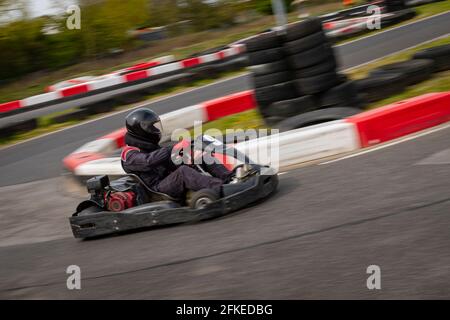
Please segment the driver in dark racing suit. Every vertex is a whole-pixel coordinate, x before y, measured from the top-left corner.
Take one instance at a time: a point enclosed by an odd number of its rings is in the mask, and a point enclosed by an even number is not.
[[[125,142],[127,146],[122,150],[121,159],[122,166],[125,172],[138,175],[145,183],[152,190],[164,193],[174,198],[181,198],[188,189],[194,191],[206,188],[214,190],[221,197],[221,189],[222,185],[231,179],[232,173],[221,164],[217,163],[205,165],[201,164],[205,171],[211,174],[211,176],[204,175],[193,168],[186,165],[176,166],[171,159],[172,147],[162,147],[159,145],[162,129],[160,119],[156,113],[149,109],[145,108],[140,108],[130,113],[126,118],[126,124],[127,132],[125,136]]]

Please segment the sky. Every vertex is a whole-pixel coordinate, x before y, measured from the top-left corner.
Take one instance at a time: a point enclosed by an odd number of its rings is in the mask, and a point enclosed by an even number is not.
[[[77,0],[27,0],[29,5],[28,6],[29,12],[31,17],[35,17],[45,15],[50,15],[60,13],[64,11],[69,5],[77,3]]]

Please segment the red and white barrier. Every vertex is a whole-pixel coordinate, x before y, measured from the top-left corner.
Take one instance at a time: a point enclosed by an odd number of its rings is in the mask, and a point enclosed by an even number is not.
[[[235,147],[259,163],[284,167],[353,151],[385,142],[443,123],[450,120],[450,92],[428,94],[395,103],[375,110],[364,112],[346,119],[326,123],[286,132],[273,136],[265,137],[236,144]],[[87,176],[102,174],[119,175],[124,174],[118,157],[107,157],[106,155],[124,145],[123,137],[125,129],[120,130],[85,145],[64,159],[64,165],[76,175]],[[160,116],[166,121],[170,130],[191,126],[192,121],[208,121],[215,118],[220,109],[242,111],[235,104],[246,110],[256,106],[251,104],[253,97],[252,90],[211,101]],[[275,147],[274,143],[279,151],[275,154],[261,154],[260,150],[267,150]],[[177,120],[182,113],[187,120],[183,123]],[[227,111],[223,111],[223,116],[228,115]]]
[[[285,167],[344,153],[350,152],[385,142],[428,128],[450,121],[450,92],[428,94],[395,103],[341,120],[329,122],[236,144],[235,147],[259,163]],[[78,176],[90,176],[103,174],[118,175],[124,174],[119,157],[107,157],[110,153],[124,146],[124,137],[126,130],[123,128],[87,144],[78,149],[64,159],[64,166]],[[205,122],[256,107],[252,91],[246,91],[240,93],[217,99],[162,115],[163,126],[170,132],[176,129],[192,127],[194,121],[200,121]],[[277,153],[260,153],[260,150],[268,150],[278,148]]]
[[[368,30],[366,21],[361,21],[343,27],[326,32],[327,37],[338,37],[346,35],[350,35],[361,31],[366,29]]]
[[[340,29],[348,26],[357,24],[362,23],[366,23],[370,20],[373,21],[373,19],[380,19],[387,16],[389,16],[392,14],[378,14],[380,15],[375,15],[360,17],[353,18],[341,20],[326,22],[323,23],[323,29],[327,32],[334,30]]]
[[[154,64],[148,69],[140,70],[139,65],[133,66],[135,71],[124,74],[120,71],[89,81],[79,84],[58,88],[53,91],[19,100],[2,103],[0,105],[0,113],[6,112],[42,103],[47,103],[51,101],[76,95],[83,94],[100,89],[103,89],[117,85],[132,82],[175,71],[193,67],[207,63],[222,60],[229,57],[243,53],[245,49],[245,45],[234,45],[229,48],[218,52],[202,56],[182,60],[171,63],[164,64],[160,63]]]
[[[113,72],[114,74],[121,73],[131,71],[146,69],[152,68],[162,64],[166,64],[174,61],[175,57],[172,55],[167,55],[169,56],[165,56],[154,59],[150,61],[139,63],[127,68],[123,69]]]
[[[285,132],[256,139],[238,143],[233,146],[244,153],[255,162],[264,165],[268,165],[274,168],[284,168],[293,165],[331,156],[342,153],[350,152],[359,148],[359,142],[353,125],[342,120],[338,120]]]
[[[107,79],[116,75],[120,75],[134,71],[142,70],[151,68],[155,67],[159,65],[166,64],[174,61],[175,59],[173,55],[169,55],[167,56],[160,57],[152,60],[136,64],[130,67],[118,70],[105,75],[99,76],[84,76],[59,82],[55,84],[48,86],[45,91],[48,92],[52,92],[61,89],[75,86],[89,82],[94,83]],[[106,86],[102,86],[103,89]],[[113,84],[118,84],[117,82]],[[94,90],[97,88],[93,88]]]
[[[252,90],[248,90],[221,98],[208,101],[197,105],[191,106],[167,113],[160,116],[164,131],[169,135],[177,129],[190,128],[194,126],[195,122],[200,122],[204,123],[244,111],[256,108],[255,98]],[[85,164],[94,160],[100,160],[94,164],[96,168],[107,155],[124,146],[125,128],[122,128],[107,135],[86,144],[79,148],[69,155],[63,161],[63,165],[69,170],[78,174],[82,172],[87,172]],[[164,136],[163,140],[170,140],[170,136]],[[87,167],[92,168],[91,164]]]
[[[431,93],[398,102],[350,117],[346,121],[353,124],[359,136],[361,147],[366,147],[385,142],[425,129],[450,121],[450,92],[444,92],[442,93]]]

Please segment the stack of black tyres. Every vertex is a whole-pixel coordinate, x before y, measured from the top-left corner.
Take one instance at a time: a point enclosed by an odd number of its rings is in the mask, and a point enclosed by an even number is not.
[[[400,93],[405,90],[406,87],[419,83],[430,78],[435,67],[434,61],[430,59],[413,59],[405,61],[393,63],[381,66],[371,71],[366,79],[356,80],[355,83],[359,97],[367,103],[378,101],[390,96]]]
[[[250,39],[245,42],[248,56],[249,66],[251,73],[255,95],[258,105],[258,109],[268,125],[272,125],[282,119],[283,115],[275,115],[270,112],[271,104],[288,99],[294,98],[298,95],[292,78],[292,74],[286,61],[284,51],[282,46],[283,40],[282,36],[278,33],[273,31],[264,33]]]
[[[341,118],[360,112],[361,103],[357,98],[356,88],[353,82],[347,80],[346,76],[337,72],[338,64],[332,47],[323,30],[321,21],[315,17],[295,24],[289,25],[284,36],[284,46],[288,63],[293,71],[294,79],[299,96],[295,99],[278,102],[272,106],[273,112],[277,112],[281,107],[291,111],[289,118],[278,124],[279,130],[288,130],[302,127],[308,125]]]
[[[308,125],[304,120],[306,118],[316,123],[315,119],[310,119],[310,111],[318,119],[328,118],[332,114],[332,121],[361,111],[355,107],[360,107],[354,84],[343,75],[337,72],[337,62],[332,48],[322,28],[321,20],[317,18],[310,18],[298,23],[289,25],[283,33],[267,32],[245,41],[248,55],[252,81],[259,110],[267,125],[284,130],[288,130]],[[337,110],[320,110],[335,108]]]
[[[450,44],[424,49],[418,52],[413,55],[413,59],[405,61],[393,63],[379,67],[371,71],[367,78],[355,81],[359,96],[368,103],[378,101],[395,94],[401,93],[408,86],[413,85],[428,79],[432,76],[432,73],[450,70]]]
[[[389,12],[401,10],[406,8],[405,1],[406,0],[385,0],[384,3],[387,10]]]
[[[446,44],[448,45],[443,45],[425,49],[418,52],[414,54],[413,59],[426,59],[433,60],[434,63],[433,72],[440,72],[450,70],[450,44]]]
[[[387,64],[372,70],[366,78],[350,82],[346,76],[337,72],[338,65],[333,50],[323,30],[321,21],[316,18],[311,18],[288,26],[284,33],[267,32],[251,39],[246,42],[251,74],[259,110],[268,125],[285,131],[323,122],[344,118],[360,112],[366,103],[371,103],[402,92],[407,87],[429,79],[433,72],[450,70],[450,45],[444,45],[423,50],[416,53],[411,60]]]

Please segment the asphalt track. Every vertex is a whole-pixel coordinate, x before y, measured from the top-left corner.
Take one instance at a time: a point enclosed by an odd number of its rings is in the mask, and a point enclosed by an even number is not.
[[[104,134],[123,126],[124,115],[129,111],[125,111],[101,119],[45,136],[4,149],[0,150],[0,186],[4,186],[55,177],[61,174],[61,159],[84,143]],[[341,69],[347,69],[434,38],[447,34],[450,29],[450,11],[437,16],[385,32],[380,33],[336,47],[337,53],[341,61]],[[181,94],[162,99],[148,104],[152,108],[159,113],[164,113],[211,99],[250,88],[250,83],[247,74],[235,78],[203,87]]]
[[[119,236],[88,241],[81,241],[70,238],[0,248],[0,298],[81,298],[218,299],[281,299],[346,298],[364,299],[409,298],[450,298],[450,232],[450,125],[417,138],[347,159],[293,170],[280,177],[280,190],[265,202],[223,218],[202,223],[163,228]],[[78,265],[81,269],[81,290],[67,290],[65,269],[70,265]],[[381,290],[368,290],[366,286],[366,267],[377,264],[381,269]]]

